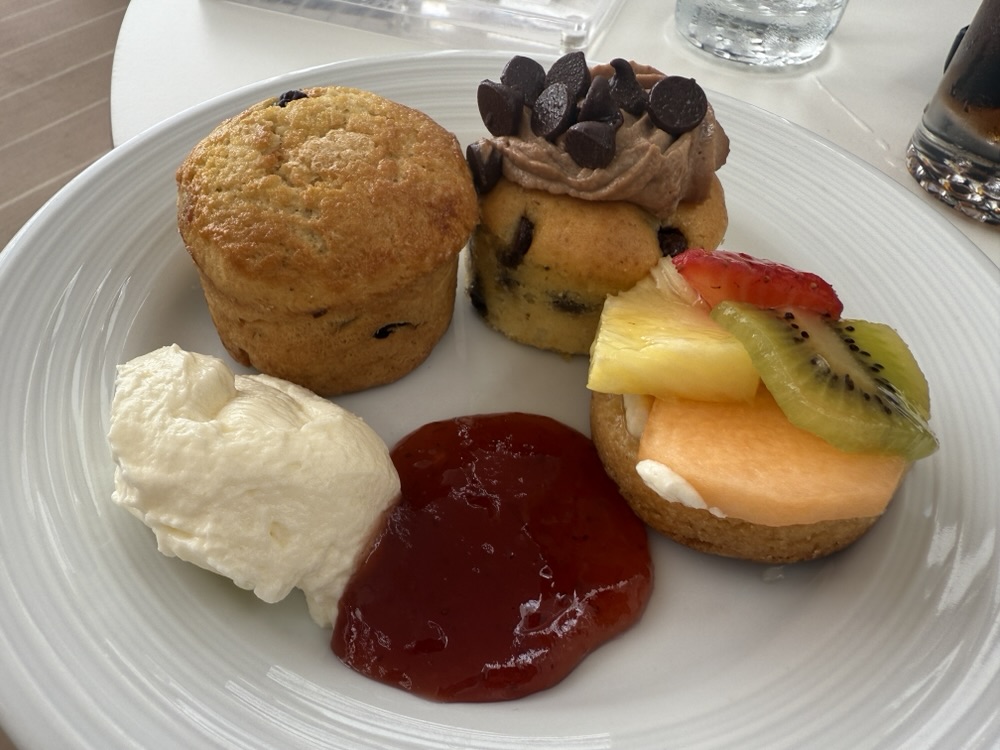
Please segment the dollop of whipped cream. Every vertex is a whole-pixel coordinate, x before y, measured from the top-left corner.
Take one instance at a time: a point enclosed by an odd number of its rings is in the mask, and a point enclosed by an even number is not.
[[[696,488],[683,477],[666,464],[650,459],[643,459],[636,464],[636,472],[648,488],[667,501],[680,503],[688,507],[706,510],[718,517],[725,519],[726,515],[722,510],[708,505]],[[648,420],[654,397],[645,395],[623,394],[626,430],[636,439],[640,438]]]
[[[503,174],[506,179],[523,187],[590,200],[631,202],[647,210],[661,220],[669,220],[681,201],[699,201],[707,196],[715,171],[725,164],[729,151],[729,139],[709,105],[701,124],[676,138],[655,126],[646,112],[639,117],[623,112],[624,121],[616,133],[615,157],[609,166],[599,169],[579,167],[563,146],[561,137],[552,142],[533,134],[530,125],[530,114],[527,109],[518,135],[483,139],[480,143],[486,152],[495,147],[503,156]],[[653,67],[632,62],[638,81],[647,91],[665,75]],[[592,66],[592,74],[610,78],[615,72],[609,64]]]
[[[664,464],[651,459],[645,459],[638,462],[635,468],[637,473],[646,485],[659,496],[667,501],[680,503],[690,508],[706,510],[718,517],[725,518],[725,513],[717,508],[708,506],[698,491],[683,477]]]
[[[225,576],[269,603],[280,601],[296,586],[304,591],[311,617],[321,626],[331,625],[341,593],[385,512],[399,497],[400,483],[386,445],[363,420],[300,386],[269,376],[236,374],[219,358],[187,352],[173,344],[119,365],[108,437],[116,465],[113,501],[141,519],[155,533],[159,551]]]

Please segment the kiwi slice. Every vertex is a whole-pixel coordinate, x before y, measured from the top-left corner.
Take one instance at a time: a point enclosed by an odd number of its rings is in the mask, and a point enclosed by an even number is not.
[[[744,344],[762,380],[791,422],[845,451],[900,455],[912,461],[935,452],[939,443],[927,424],[930,412],[928,385],[911,352],[896,332],[886,325],[859,320],[834,320],[800,308],[763,309],[748,303],[725,301],[712,308],[711,317]]]

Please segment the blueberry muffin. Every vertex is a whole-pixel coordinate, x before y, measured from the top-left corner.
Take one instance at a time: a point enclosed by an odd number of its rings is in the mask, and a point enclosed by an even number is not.
[[[192,150],[177,171],[179,231],[197,269],[214,324],[228,353],[242,364],[307,387],[323,395],[335,395],[391,382],[412,371],[424,360],[451,323],[457,280],[458,257],[478,219],[477,199],[470,172],[456,137],[422,113],[366,91],[332,86],[293,91],[260,103],[219,125]]]

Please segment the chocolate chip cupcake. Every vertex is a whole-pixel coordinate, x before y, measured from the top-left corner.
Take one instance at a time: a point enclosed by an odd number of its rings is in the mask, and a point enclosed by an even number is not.
[[[179,231],[198,270],[213,322],[227,351],[238,362],[329,396],[395,381],[421,364],[448,327],[453,313],[459,255],[478,219],[477,199],[470,172],[456,138],[424,114],[366,91],[339,87],[321,87],[289,92],[258,104],[218,126],[190,154],[177,171]]]
[[[492,136],[471,144],[466,152],[480,199],[481,218],[470,243],[470,298],[488,324],[515,341],[567,354],[586,354],[593,340],[606,296],[632,287],[663,257],[691,247],[716,248],[721,242],[728,224],[723,187],[716,174],[728,156],[729,141],[703,91],[693,79],[665,75],[650,67],[619,59],[590,68],[581,52],[560,57],[547,72],[534,60],[520,56],[510,59],[498,82],[484,80],[478,88],[478,102],[483,121]]]

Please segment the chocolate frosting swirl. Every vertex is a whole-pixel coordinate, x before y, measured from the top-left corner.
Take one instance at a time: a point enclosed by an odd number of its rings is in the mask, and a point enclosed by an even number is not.
[[[677,137],[657,128],[646,113],[637,118],[625,112],[623,125],[616,132],[616,156],[609,166],[598,169],[580,167],[562,146],[562,136],[551,142],[532,134],[526,111],[519,135],[498,137],[479,141],[485,153],[497,148],[503,155],[503,172],[506,179],[527,188],[568,195],[588,200],[609,201],[616,200],[633,202],[663,220],[670,219],[680,201],[699,201],[706,197],[715,171],[725,164],[729,151],[729,139],[709,105],[706,115],[697,127]],[[665,75],[652,67],[631,62],[638,80],[647,91]],[[596,65],[591,74],[610,77],[615,73],[609,65]]]

